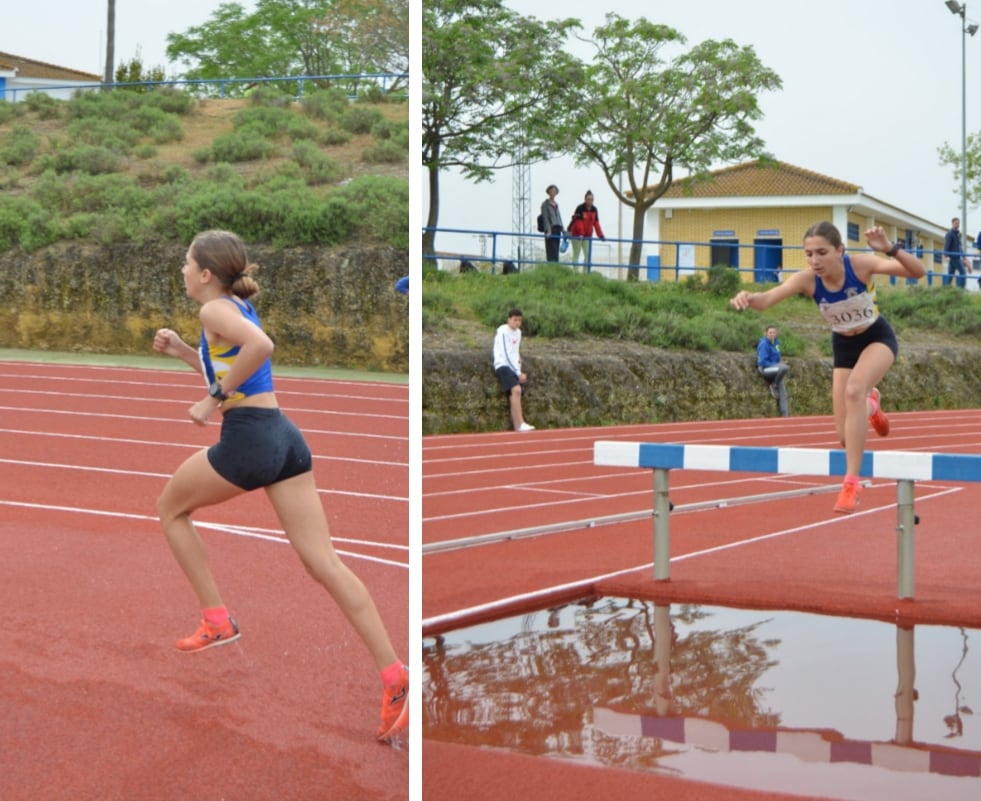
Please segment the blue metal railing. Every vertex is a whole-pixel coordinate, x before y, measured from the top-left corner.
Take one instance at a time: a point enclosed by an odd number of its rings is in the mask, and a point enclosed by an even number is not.
[[[757,283],[779,282],[783,267],[758,268],[752,256],[748,259],[754,266],[742,267],[739,255],[747,249],[752,253],[778,251],[781,256],[788,251],[804,251],[801,245],[746,244],[724,241],[693,242],[669,240],[638,240],[645,250],[649,247],[655,252],[649,254],[647,263],[631,266],[621,261],[597,260],[594,256],[597,242],[629,249],[636,240],[608,237],[604,240],[585,239],[584,260],[580,263],[571,262],[571,248],[560,255],[559,262],[569,266],[582,267],[585,272],[630,268],[647,271],[648,280],[659,280],[662,273],[673,274],[673,281],[711,267],[711,253],[713,249],[733,249],[738,254],[732,268],[741,273],[749,273]],[[529,265],[537,265],[545,262],[542,243],[546,235],[541,233],[496,231],[475,229],[433,228],[423,227],[423,233],[468,235],[489,240],[490,255],[459,252],[455,254],[441,253],[434,255],[423,254],[424,262],[459,260],[465,271],[467,265],[488,265],[488,272],[496,273],[510,263],[519,270]],[[924,280],[929,287],[936,281],[946,285],[961,277],[939,270],[930,269],[931,256],[933,264],[942,264],[942,259],[953,254],[940,250],[912,249],[929,269],[924,279],[905,279],[904,283],[914,285]],[[701,249],[708,249],[709,257],[700,264],[682,265],[682,251],[694,247],[693,257]],[[660,264],[664,248],[674,249],[674,264]],[[848,247],[850,252],[873,252],[870,248]],[[977,278],[981,289],[981,271],[971,278]],[[890,284],[897,284],[896,277],[890,277]],[[501,255],[508,249],[513,255]],[[969,262],[970,257],[963,253],[964,260]],[[785,260],[781,258],[776,263],[781,266]],[[700,261],[694,258],[685,261]]]
[[[184,79],[107,83],[97,83],[35,86],[31,87],[4,87],[4,98],[17,103],[18,96],[34,92],[67,92],[139,87],[188,87],[217,86],[218,98],[225,99],[227,86],[252,85],[277,82],[295,82],[297,86],[297,97],[302,97],[305,82],[316,81],[340,82],[349,81],[357,83],[368,81],[380,84],[382,91],[387,91],[389,84],[408,79],[408,73],[360,73],[356,74],[314,75],[212,79]]]

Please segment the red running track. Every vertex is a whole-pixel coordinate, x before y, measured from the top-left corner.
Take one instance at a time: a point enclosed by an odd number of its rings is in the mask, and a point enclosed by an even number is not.
[[[896,582],[896,483],[877,479],[864,492],[859,512],[849,517],[831,511],[840,479],[673,470],[670,475],[671,499],[676,506],[723,500],[727,506],[671,514],[671,581],[653,581],[653,536],[651,471],[593,466],[592,449],[595,440],[610,440],[821,448],[839,448],[830,417],[791,418],[429,437],[423,440],[423,636],[594,594],[743,607],[798,610],[919,623],[981,627],[981,553],[976,538],[977,485],[917,481],[915,492],[917,514],[915,599],[898,601]],[[451,799],[463,764],[494,790],[470,796],[476,800],[535,791],[537,798],[566,797],[594,782],[618,788],[618,798],[663,796],[679,799],[779,798],[732,790],[577,765],[554,766],[545,760],[426,740],[423,754],[425,799]],[[867,449],[981,454],[981,438],[974,411],[890,414],[893,431],[883,440],[870,433]],[[526,534],[565,523],[568,530],[437,551],[439,544],[504,533]],[[809,492],[790,498],[744,503],[740,499],[791,490]],[[638,516],[627,522],[586,527],[578,523],[631,513]]]
[[[2,362],[0,368],[0,796],[4,801],[232,799],[403,799],[408,797],[408,749],[383,746],[374,741],[381,685],[370,656],[330,598],[308,577],[286,540],[262,492],[202,511],[196,517],[223,593],[244,634],[237,643],[191,656],[175,651],[174,640],[193,631],[199,618],[195,598],[169,552],[154,514],[155,499],[172,471],[187,456],[217,439],[219,421],[203,429],[190,423],[186,409],[202,394],[200,380],[193,372]],[[314,454],[314,469],[339,553],[370,589],[401,655],[408,650],[408,389],[405,385],[276,377],[279,403],[305,433]]]

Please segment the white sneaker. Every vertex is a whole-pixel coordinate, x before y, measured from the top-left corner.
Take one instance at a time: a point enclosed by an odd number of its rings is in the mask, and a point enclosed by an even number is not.
[[[531,425],[524,421],[517,430],[522,432],[526,432],[530,431],[535,430],[535,426]]]

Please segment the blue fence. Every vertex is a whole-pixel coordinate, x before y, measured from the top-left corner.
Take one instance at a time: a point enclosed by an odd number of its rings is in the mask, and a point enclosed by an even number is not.
[[[720,263],[726,265],[762,284],[781,281],[785,253],[803,251],[803,245],[744,243],[727,240],[713,240],[706,242],[692,242],[639,239],[643,249],[642,264],[635,266],[648,281],[658,281],[663,278],[676,281]],[[443,251],[434,256],[423,254],[423,261],[459,261],[461,271],[480,269],[492,273],[519,271],[545,262],[544,247],[545,235],[540,233],[521,233],[472,229],[424,228],[423,232],[438,234],[469,235],[483,242],[482,253],[478,255],[457,249],[458,256]],[[583,244],[579,260],[572,260],[576,250],[572,244],[575,238],[565,237],[571,246],[560,253],[559,262],[589,272],[595,271],[612,276],[615,271],[628,268],[627,257],[635,240],[613,238],[580,240]],[[963,279],[944,272],[942,259],[952,254],[937,250],[914,250],[929,270],[923,279],[902,279],[902,283],[914,285],[924,281],[927,286],[947,284],[956,279],[963,286]],[[981,290],[981,259],[976,259],[970,281],[978,280]],[[696,265],[693,256],[700,249],[709,251],[709,258]],[[849,247],[849,252],[872,252],[869,248]],[[673,252],[673,259],[660,260],[665,251]],[[608,257],[613,250],[622,251],[615,259]],[[901,281],[890,276],[889,282],[894,285]]]
[[[121,88],[151,88],[162,87],[199,89],[203,87],[213,89],[216,97],[225,98],[229,87],[244,86],[248,88],[268,83],[292,83],[296,85],[296,96],[301,97],[307,84],[326,82],[347,87],[350,96],[355,97],[363,84],[379,85],[383,92],[389,91],[389,86],[408,79],[408,73],[361,73],[355,74],[320,75],[210,79],[193,79],[108,83],[76,83],[61,85],[48,85],[28,87],[12,87],[8,85],[4,87],[4,98],[14,102],[31,92],[60,93]]]

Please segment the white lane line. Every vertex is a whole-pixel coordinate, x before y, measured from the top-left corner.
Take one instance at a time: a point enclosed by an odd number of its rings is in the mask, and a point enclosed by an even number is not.
[[[159,524],[158,518],[148,515],[58,505],[40,504],[0,499],[0,505],[27,509],[116,518]],[[290,544],[284,533],[271,529],[239,526],[195,520],[196,527],[228,534],[274,542]],[[375,542],[368,540],[331,537],[332,542],[374,548],[387,548],[407,552],[409,547],[401,545]],[[408,564],[350,551],[337,550],[337,553],[354,558],[407,569]]]

